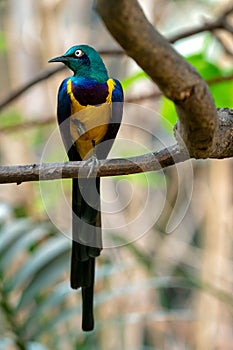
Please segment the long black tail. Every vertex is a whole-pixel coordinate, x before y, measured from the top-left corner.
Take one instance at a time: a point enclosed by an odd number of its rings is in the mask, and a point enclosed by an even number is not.
[[[94,327],[93,304],[95,269],[95,257],[99,256],[102,248],[101,226],[100,203],[100,198],[99,194],[100,190],[100,178],[91,178],[89,179],[73,179],[72,200],[72,208],[73,212],[72,216],[72,231],[73,237],[71,263],[71,286],[73,289],[82,288],[82,329],[85,331],[91,331]]]

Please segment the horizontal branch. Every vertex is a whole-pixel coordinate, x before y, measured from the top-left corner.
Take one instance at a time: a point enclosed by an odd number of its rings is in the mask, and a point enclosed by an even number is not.
[[[99,176],[103,177],[110,176],[125,175],[151,171],[156,171],[184,161],[191,158],[186,150],[177,145],[173,145],[165,149],[155,152],[126,159],[117,159],[101,160],[99,166],[94,167],[92,176]],[[45,180],[51,180],[63,178],[88,177],[90,169],[90,165],[87,166],[85,162],[60,162],[58,163],[48,163],[13,166],[0,166],[0,184],[9,183],[15,183],[19,184],[23,182]],[[208,157],[218,159],[233,157],[233,109],[218,109],[218,127],[214,141],[214,146],[212,152]],[[176,128],[175,133],[178,139],[180,137]]]
[[[131,157],[127,159],[112,159],[99,161],[99,165],[94,167],[90,177],[97,176],[102,176],[100,177],[123,175],[152,171],[156,171],[186,160],[190,158],[185,150],[181,149],[177,144],[166,149],[156,152],[134,157]],[[63,178],[68,178],[87,177],[90,171],[91,167],[82,161],[83,162],[68,162],[32,164],[28,165],[10,166],[0,166],[0,184],[15,183],[19,184],[23,182],[60,179]]]

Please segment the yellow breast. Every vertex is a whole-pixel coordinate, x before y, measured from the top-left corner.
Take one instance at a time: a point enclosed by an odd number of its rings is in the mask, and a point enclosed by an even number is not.
[[[78,101],[75,98],[72,91],[71,80],[68,81],[67,88],[67,92],[70,96],[72,102],[70,122],[70,131],[73,142],[75,142],[78,151],[82,159],[88,159],[92,154],[93,146],[101,142],[101,141],[107,133],[109,121],[111,116],[111,101],[112,91],[114,88],[115,84],[113,80],[109,78],[108,82],[109,93],[106,99],[106,103],[97,106],[93,106],[89,105],[85,106],[80,105]]]

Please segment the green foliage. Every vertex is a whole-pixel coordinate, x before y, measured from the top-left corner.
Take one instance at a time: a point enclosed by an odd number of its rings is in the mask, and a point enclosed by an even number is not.
[[[140,80],[143,79],[148,79],[148,75],[143,71],[139,71],[135,73],[120,81],[122,85],[124,90],[128,90],[129,88]]]
[[[61,274],[67,270],[68,266],[69,252],[70,246],[69,241],[60,235],[52,235],[51,225],[47,223],[36,224],[25,218],[18,219],[10,219],[0,225],[0,237],[1,241],[0,252],[0,308],[4,317],[4,324],[8,332],[9,336],[5,338],[4,333],[0,332],[0,346],[11,339],[19,349],[45,349],[45,347],[39,344],[36,334],[41,327],[59,317],[62,307],[68,295],[66,286],[66,291],[59,299],[57,296],[61,287],[57,283],[61,278]],[[53,302],[51,305],[48,301],[52,298]],[[50,288],[55,285],[54,290]]]
[[[113,317],[104,322],[97,319],[95,331],[87,335],[82,333],[80,326],[81,308],[79,293],[70,291],[68,278],[69,274],[70,242],[53,228],[48,222],[40,223],[35,223],[25,217],[25,212],[22,207],[17,209],[17,218],[12,218],[12,213],[0,218],[0,320],[2,327],[0,331],[0,350],[11,346],[20,349],[35,350],[58,349],[79,349],[102,348],[98,336],[100,331],[109,327],[119,328],[119,334],[123,330],[127,322],[128,315]],[[129,273],[131,266],[129,262],[109,260],[97,269],[96,281],[101,281],[105,286],[102,290],[95,293],[95,306],[97,310],[107,302],[116,303],[118,298],[123,295],[128,296],[141,290],[141,285],[145,289],[156,290],[156,296],[164,316],[179,318],[181,312],[189,312],[189,301],[191,300],[193,288],[204,289],[225,301],[230,305],[229,296],[214,290],[211,286],[202,284],[197,278],[195,272],[190,273],[185,266],[183,276],[179,272],[179,266],[174,269],[173,276],[155,277],[154,259],[151,254],[147,254],[138,244],[128,244],[128,239],[120,235],[112,237],[116,245],[125,247],[132,259],[134,269],[141,268],[145,270],[146,280],[120,285],[113,289],[107,287],[109,282],[115,275]],[[206,50],[202,52],[192,55],[186,58],[198,71],[205,80],[223,76],[228,72],[207,59]],[[147,188],[149,183],[150,188],[155,189],[164,186],[164,176],[159,173],[151,173],[126,176],[114,177],[114,181],[127,179],[135,185]],[[231,81],[209,85],[217,107],[233,107],[232,94],[233,85]],[[171,132],[177,119],[174,103],[162,96],[160,112],[165,119],[161,121],[165,129]],[[22,116],[13,110],[1,115],[0,127],[7,127],[23,121]],[[144,72],[140,71],[123,80],[123,88],[128,91],[133,85],[142,80],[148,78]],[[62,186],[54,181],[50,181],[43,184],[43,191],[55,194],[47,205],[53,207],[56,200],[57,186]],[[44,133],[36,130],[31,136],[30,142],[35,150],[44,144]],[[141,154],[141,149],[122,149],[121,157],[126,157],[137,154]],[[61,159],[56,148],[49,156],[51,161]],[[66,194],[71,181],[64,180],[62,185]],[[152,317],[156,317],[157,311],[151,313]],[[43,211],[42,204],[38,201],[37,207],[41,206]]]
[[[206,57],[204,53],[200,53],[191,56],[187,59],[197,70],[204,79],[208,81],[208,80],[219,77],[225,77],[226,73],[225,69],[221,68],[215,63],[209,61]],[[209,85],[210,90],[213,96],[215,103],[217,107],[225,107],[232,108],[233,106],[232,96],[233,92],[233,81],[228,81],[226,82],[215,83]],[[229,70],[227,73],[230,74]]]
[[[127,320],[127,315],[111,318],[104,322],[98,321],[94,332],[87,335],[82,333],[80,326],[81,300],[77,298],[77,292],[71,292],[67,278],[63,281],[64,274],[68,275],[70,252],[70,243],[68,239],[58,233],[54,233],[54,228],[47,222],[37,224],[26,218],[13,218],[10,211],[4,210],[0,205],[0,311],[0,318],[2,326],[0,332],[0,349],[10,346],[20,349],[32,350],[61,349],[79,349],[100,348],[96,337],[101,329],[111,326],[123,331]],[[100,307],[107,302],[116,303],[118,298],[124,295],[128,296],[141,290],[142,282],[137,281],[130,284],[121,285],[113,289],[104,288],[102,291],[95,293],[95,306]],[[123,261],[113,262],[109,261],[97,269],[96,281],[106,281],[118,274],[123,275],[132,269],[132,263]],[[169,288],[176,285],[181,288],[187,288],[186,284],[180,279],[165,277],[159,278],[152,276],[143,281],[143,289]],[[151,257],[147,255],[137,247],[133,245],[126,245],[127,249],[138,262],[149,273],[153,268]],[[124,238],[117,236],[115,240],[116,244],[127,244]],[[74,297],[75,305],[71,304]]]
[[[5,113],[1,113],[0,124],[0,128],[9,127],[7,126],[12,126],[19,123],[23,121],[23,117],[18,111],[14,110],[11,110]]]
[[[4,33],[1,31],[0,32],[0,54],[1,54],[6,51],[6,41]]]
[[[232,100],[233,92],[233,81],[223,81],[223,82],[216,84],[211,85],[210,87],[216,106],[220,108],[226,107],[229,108],[233,108],[233,98]]]
[[[233,70],[227,70],[219,65],[218,61],[218,57],[214,57],[215,61],[210,61],[208,52],[210,48],[214,41],[212,35],[206,34],[202,50],[199,52],[186,57],[187,61],[194,66],[201,76],[207,81],[215,78],[219,78],[233,73]],[[233,101],[232,97],[233,93],[233,81],[232,80],[228,81],[225,81],[213,83],[210,84],[209,87],[215,102],[216,106],[220,108],[223,107],[233,108]],[[176,123],[178,118],[175,107],[174,103],[170,100],[163,96],[162,95],[160,103],[160,112],[163,117],[162,122],[163,128],[169,132],[169,133],[173,133],[173,128]],[[122,81],[123,86],[125,90],[127,90],[139,81],[143,79],[148,79],[148,75],[144,71],[139,71],[129,76]]]
[[[187,61],[196,68],[196,69],[203,78],[208,81],[214,78],[223,77],[226,75],[226,71],[214,63],[209,61],[206,57],[205,52],[201,52],[187,57]],[[233,102],[232,98],[233,92],[233,81],[225,81],[221,82],[215,83],[209,85],[209,87],[217,107],[224,107],[233,108]],[[165,128],[172,133],[173,131],[173,127],[177,120],[177,116],[175,107],[172,101],[171,101],[165,97],[162,97],[161,102],[161,107],[160,112],[163,116],[165,120],[170,123],[163,123]],[[230,74],[229,70],[227,73]]]

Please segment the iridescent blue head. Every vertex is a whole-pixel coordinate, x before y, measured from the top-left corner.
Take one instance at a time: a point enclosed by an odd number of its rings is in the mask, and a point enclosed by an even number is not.
[[[87,45],[79,45],[71,47],[64,55],[52,59],[47,62],[62,62],[73,71],[75,76],[80,77],[88,78],[89,79],[93,79],[99,82],[107,81],[108,77],[108,74],[105,66],[100,56],[97,51],[93,48]]]

